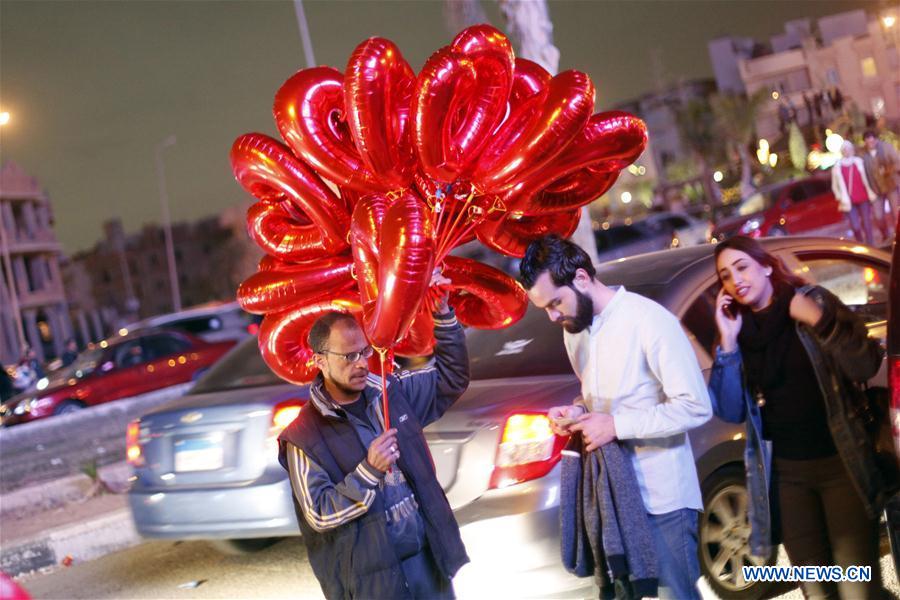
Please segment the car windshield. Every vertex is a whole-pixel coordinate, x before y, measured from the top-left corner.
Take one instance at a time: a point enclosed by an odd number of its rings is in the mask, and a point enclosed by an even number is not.
[[[253,336],[240,344],[210,368],[197,382],[189,394],[197,394],[223,391],[247,387],[273,385],[285,382],[272,372],[263,360],[259,350],[257,338]]]
[[[103,356],[104,349],[96,346],[95,348],[86,350],[80,354],[72,364],[54,371],[48,375],[51,385],[59,381],[66,380],[73,378],[81,378],[86,376],[93,372]]]
[[[753,194],[739,204],[737,212],[741,216],[748,216],[765,210],[769,207],[770,199],[769,192],[761,191]]]

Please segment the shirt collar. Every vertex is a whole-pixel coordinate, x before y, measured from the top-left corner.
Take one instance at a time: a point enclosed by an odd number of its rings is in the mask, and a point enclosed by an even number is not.
[[[590,329],[591,333],[592,334],[600,330],[604,324],[615,311],[617,306],[621,303],[626,291],[625,286],[610,286],[610,289],[615,290],[615,293],[606,306],[600,313],[594,316]]]

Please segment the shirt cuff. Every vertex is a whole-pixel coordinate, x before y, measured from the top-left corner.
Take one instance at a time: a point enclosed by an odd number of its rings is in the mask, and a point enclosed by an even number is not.
[[[355,471],[359,478],[366,487],[371,488],[376,488],[384,477],[385,473],[381,472],[370,464],[367,459],[365,459],[359,463]]]
[[[636,437],[637,425],[635,421],[638,415],[635,413],[620,413],[612,415],[617,439],[621,440],[632,439]]]
[[[441,314],[433,314],[434,324],[435,322],[435,328],[444,329],[454,328],[459,324],[452,308],[448,312]]]

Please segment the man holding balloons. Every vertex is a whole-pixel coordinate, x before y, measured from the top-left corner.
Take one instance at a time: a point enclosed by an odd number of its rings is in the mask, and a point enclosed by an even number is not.
[[[451,578],[468,559],[452,512],[435,473],[422,429],[440,417],[466,389],[469,381],[468,358],[463,331],[448,305],[446,292],[438,292],[434,320],[434,367],[387,376],[390,410],[387,424],[383,410],[381,379],[370,375],[367,361],[374,353],[356,319],[348,313],[330,312],[319,318],[311,328],[308,339],[319,373],[310,387],[311,401],[279,438],[279,459],[289,472],[297,514],[311,564],[327,598],[453,598]],[[438,291],[451,282],[435,270],[430,284]]]

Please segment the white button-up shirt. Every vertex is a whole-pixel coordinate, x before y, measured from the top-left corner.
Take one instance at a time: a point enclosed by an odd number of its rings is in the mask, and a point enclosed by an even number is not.
[[[578,334],[564,333],[565,344],[575,371],[581,379],[584,403],[587,409],[613,415],[617,437],[630,452],[646,509],[653,514],[662,514],[684,508],[702,510],[702,499],[694,460],[687,432],[709,420],[712,415],[710,399],[695,353],[677,318],[657,303],[620,287],[604,310],[595,317],[590,328]]]

